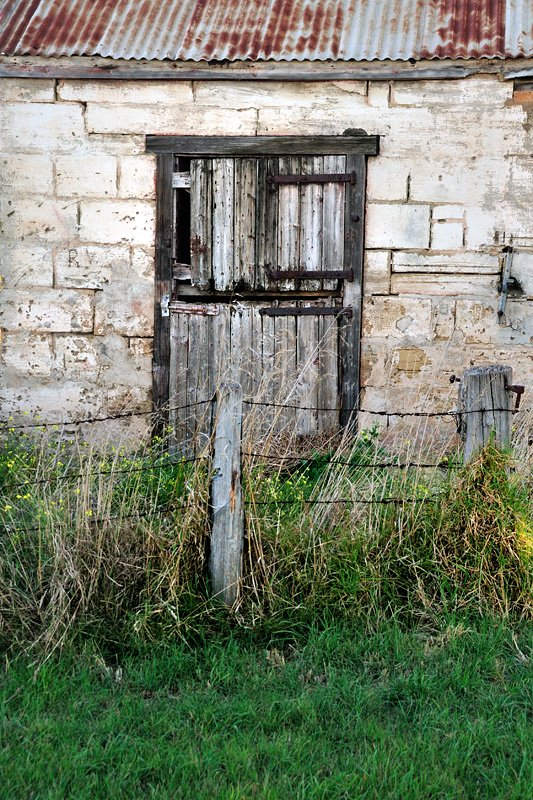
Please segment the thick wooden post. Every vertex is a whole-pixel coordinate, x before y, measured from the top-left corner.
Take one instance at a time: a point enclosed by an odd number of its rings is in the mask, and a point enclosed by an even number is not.
[[[464,462],[468,462],[476,451],[488,443],[492,434],[496,445],[503,448],[509,444],[511,435],[512,395],[508,388],[512,383],[512,368],[508,366],[496,365],[474,367],[465,371],[459,389],[459,402],[458,407],[460,424],[459,429],[465,443]]]
[[[241,481],[242,388],[239,383],[226,382],[221,384],[217,394],[214,428],[213,476],[211,482],[211,494],[212,524],[209,566],[212,594],[225,605],[232,606],[237,598],[241,576],[241,567],[244,536],[244,508]]]

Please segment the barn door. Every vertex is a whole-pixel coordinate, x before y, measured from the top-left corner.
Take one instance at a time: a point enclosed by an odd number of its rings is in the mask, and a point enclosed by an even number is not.
[[[354,417],[358,392],[361,252],[360,239],[364,177],[364,156],[337,154],[313,156],[176,158],[173,181],[175,197],[173,290],[170,300],[170,393],[171,421],[179,441],[189,441],[196,435],[208,435],[210,423],[203,400],[212,396],[221,380],[237,380],[243,385],[247,426],[259,432],[291,430],[303,435],[334,430]]]

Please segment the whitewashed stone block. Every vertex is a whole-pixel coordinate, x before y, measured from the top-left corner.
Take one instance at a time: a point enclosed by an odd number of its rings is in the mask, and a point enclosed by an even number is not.
[[[407,192],[410,164],[402,159],[376,157],[368,160],[367,175],[367,201],[378,200],[388,201],[399,200],[407,200]]]
[[[498,243],[500,239],[499,232],[505,231],[505,226],[502,222],[500,216],[501,211],[496,203],[493,208],[489,210],[479,207],[467,208],[465,212],[465,245],[467,249],[472,250],[480,249],[487,246],[492,246]]]
[[[485,344],[530,345],[533,335],[533,320],[530,303],[509,298],[506,304],[504,321],[503,325],[498,324],[498,298],[490,300],[457,300],[457,328],[466,344]]]
[[[102,289],[114,280],[127,276],[131,269],[129,248],[125,247],[95,246],[80,246],[58,249],[56,256],[56,285],[63,288]]]
[[[131,249],[131,265],[133,274],[142,280],[153,282],[155,271],[155,248],[143,248],[135,247]]]
[[[7,386],[0,385],[0,403],[4,413],[8,416],[13,415],[18,422],[26,421],[35,422],[38,414],[41,421],[55,422],[59,424],[74,419],[84,419],[91,417],[98,416],[102,409],[104,402],[104,394],[93,382],[85,383],[78,380],[72,381],[61,380],[44,383],[34,381]]]
[[[81,206],[80,229],[80,237],[83,241],[88,242],[117,244],[122,243],[141,246],[149,246],[153,244],[155,236],[155,206],[146,202],[121,200],[119,201],[82,201]]]
[[[430,229],[430,207],[425,205],[393,204],[370,204],[367,206],[365,247],[378,249],[401,248],[425,249],[429,247]]]
[[[88,135],[85,149],[87,153],[98,156],[102,154],[118,157],[129,155],[146,155],[146,144],[145,135],[137,134],[128,135],[124,134],[117,136],[106,134],[92,133]]]
[[[2,338],[2,360],[4,367],[11,371],[29,376],[45,377],[51,375],[53,360],[53,353],[51,345],[51,337],[41,334],[24,333],[3,333]]]
[[[454,297],[460,295],[495,296],[498,280],[496,276],[488,275],[471,275],[407,274],[393,274],[391,278],[391,294],[413,294],[431,296],[438,295]]]
[[[454,335],[456,320],[456,301],[446,299],[435,302],[433,308],[433,338],[439,340],[449,340]]]
[[[94,336],[56,336],[55,343],[55,355],[54,368],[62,373],[67,380],[71,380],[75,378],[87,378],[94,380],[101,371],[102,366],[99,362],[98,354],[94,346]]]
[[[53,257],[51,248],[28,245],[9,246],[4,242],[0,247],[0,256],[2,285],[2,289],[13,289],[31,286],[44,287],[53,287]],[[0,293],[0,304],[3,297]]]
[[[120,160],[120,171],[119,194],[122,198],[155,199],[155,160],[153,156],[148,155],[143,157],[139,156],[133,156],[125,157]]]
[[[455,205],[447,204],[449,205],[437,206],[434,207],[432,213],[432,219],[440,221],[457,220],[462,220],[464,211],[463,207],[459,205]]]
[[[194,102],[191,81],[152,81],[134,80],[130,81],[122,80],[89,81],[83,80],[61,80],[58,84],[57,92],[59,100],[99,103],[123,104],[128,105],[151,104],[178,105]]]
[[[499,273],[500,269],[498,255],[487,254],[476,252],[464,252],[440,255],[429,253],[392,252],[392,272],[399,272],[457,273],[466,272],[493,274]]]
[[[512,99],[513,86],[506,82],[500,82],[495,75],[494,78],[478,78],[474,77],[464,80],[449,81],[445,80],[417,81],[397,81],[392,83],[392,101],[395,105],[418,106],[451,106],[455,109],[462,106],[476,106],[483,105],[495,108],[504,108],[506,101]]]
[[[385,295],[390,293],[390,253],[387,251],[366,251],[365,258],[363,276],[363,293],[369,295]]]
[[[49,156],[32,154],[12,154],[4,153],[1,157],[2,190],[4,195],[30,194],[43,195],[50,195],[54,193],[53,178],[53,162]]]
[[[367,104],[372,107],[377,108],[388,108],[389,104],[390,86],[389,82],[381,81],[370,81],[368,86],[367,99]]]
[[[463,222],[452,222],[436,220],[432,226],[431,249],[436,250],[460,250],[463,246]]]
[[[108,196],[112,197],[117,195],[117,159],[111,156],[102,155],[98,156],[85,155],[75,156],[59,156],[56,161],[56,183],[58,196],[103,197]]]
[[[12,78],[4,78],[0,80],[0,95],[3,103],[12,102],[54,102],[54,85],[55,81],[50,79]]]
[[[239,110],[210,107],[203,108],[195,105],[167,107],[163,105],[136,105],[100,104],[88,103],[87,108],[87,124],[90,133],[126,134],[143,133],[154,131],[160,134],[193,135],[208,131],[210,135],[256,135],[256,111],[252,109]]]
[[[0,213],[3,224],[3,234],[7,239],[16,240],[25,240],[31,237],[37,240],[62,243],[66,245],[77,236],[77,207],[75,202],[63,200],[59,201],[49,198],[35,199],[18,198],[11,201],[3,201],[0,206]]]
[[[273,81],[263,82],[248,82],[206,81],[196,83],[194,90],[196,103],[201,106],[215,106],[220,108],[243,109],[273,107],[292,108],[324,107],[329,108],[346,103],[363,105],[366,92],[366,81],[300,82],[294,81],[288,82]]]
[[[38,151],[46,153],[57,152],[71,152],[79,148],[85,138],[82,106],[41,103],[5,103],[3,107],[0,122],[3,149],[28,152]]]
[[[367,337],[401,339],[417,341],[429,340],[432,332],[432,315],[431,300],[425,299],[386,297],[370,297],[363,300],[363,336]]]
[[[533,253],[529,252],[516,252],[513,256],[511,275],[517,278],[523,290],[525,296],[533,299]]]
[[[102,335],[113,333],[117,333],[123,336],[148,337],[153,335],[154,300],[153,285],[145,282],[130,282],[118,281],[112,283],[105,291],[96,295],[94,302],[95,306],[94,329],[95,334]]]
[[[412,159],[410,166],[410,199],[417,202],[429,202],[448,205],[477,206],[481,203],[493,203],[503,201],[509,173],[509,164],[502,160],[501,154],[507,149],[503,148],[499,156],[487,157],[472,147],[469,152],[459,157],[451,151],[447,156],[444,143],[438,149],[432,146],[430,154],[423,158]]]
[[[134,355],[138,357],[143,356],[152,356],[153,352],[153,338],[147,338],[131,337],[129,340],[129,345],[130,349]]]
[[[65,291],[50,289],[37,289],[33,291],[2,290],[2,301],[0,315],[2,327],[6,330],[15,332],[21,330],[50,333],[59,332],[91,332],[93,325],[92,295],[73,291]]]

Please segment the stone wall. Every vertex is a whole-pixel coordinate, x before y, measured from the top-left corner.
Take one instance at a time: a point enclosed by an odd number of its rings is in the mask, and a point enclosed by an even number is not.
[[[363,337],[364,405],[371,408],[449,407],[455,391],[448,378],[473,363],[512,363],[516,381],[527,383],[533,375],[531,300],[533,296],[533,142],[529,118],[532,97],[490,76],[451,81],[287,83],[263,82],[66,81],[15,79],[1,80],[2,248],[0,256],[2,329],[0,397],[3,417],[27,412],[52,420],[150,409],[155,209],[154,186],[155,157],[144,152],[144,134],[277,135],[340,134],[350,127],[381,135],[381,155],[368,161]],[[497,325],[498,289],[502,246],[511,243],[517,248],[513,271],[523,290],[508,300],[505,325]]]

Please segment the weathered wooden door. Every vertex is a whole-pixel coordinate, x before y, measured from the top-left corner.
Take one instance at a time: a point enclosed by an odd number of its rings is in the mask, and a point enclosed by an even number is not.
[[[169,404],[171,409],[170,421],[180,442],[209,432],[208,406],[202,402],[212,396],[221,380],[239,380],[244,390],[247,428],[260,432],[288,430],[303,434],[334,430],[354,418],[359,390],[359,357],[362,233],[365,174],[364,154],[350,152],[352,137],[338,137],[328,151],[326,137],[315,137],[313,155],[309,143],[301,155],[295,145],[303,140],[294,138],[289,144],[297,155],[275,154],[264,154],[176,156],[173,163],[174,210],[172,246],[173,282],[168,304],[170,330]]]

